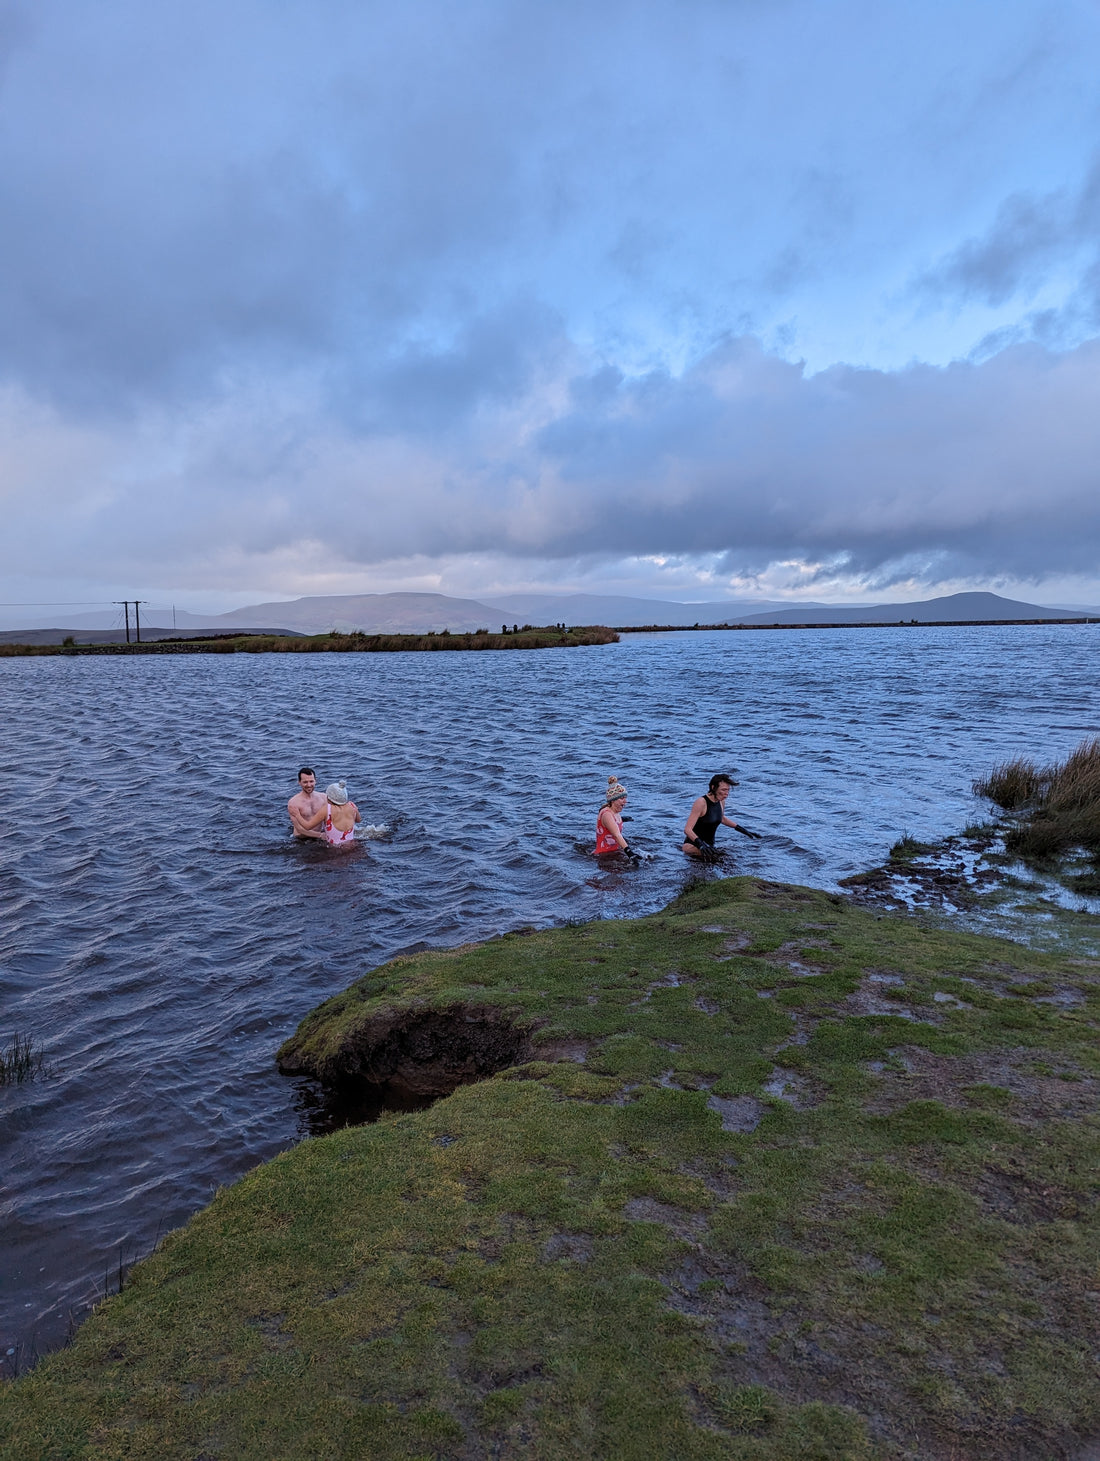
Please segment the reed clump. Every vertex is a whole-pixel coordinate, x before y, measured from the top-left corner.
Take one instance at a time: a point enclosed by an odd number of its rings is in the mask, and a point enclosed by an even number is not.
[[[16,1084],[43,1076],[46,1072],[44,1056],[35,1043],[33,1038],[15,1033],[7,1047],[0,1050],[0,1086]]]
[[[978,795],[989,799],[1004,810],[1015,810],[1033,801],[1040,793],[1043,783],[1043,773],[1036,763],[1025,757],[1017,757],[994,766],[988,775],[973,782],[973,789]]]
[[[1062,855],[1078,848],[1100,859],[1100,736],[1084,740],[1065,760],[1042,767],[1023,756],[995,766],[989,775],[973,782],[975,792],[992,800],[1005,810],[1022,813],[1020,819],[1006,834],[1005,843],[1007,851],[1026,858],[1041,859]]]

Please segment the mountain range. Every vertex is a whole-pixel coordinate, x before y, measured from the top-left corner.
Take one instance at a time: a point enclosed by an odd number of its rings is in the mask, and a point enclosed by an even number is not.
[[[940,623],[956,621],[984,621],[1089,617],[1089,612],[1041,607],[982,591],[969,591],[928,600],[867,606],[814,605],[786,606],[780,611],[760,612],[742,616],[737,622],[748,624],[881,623],[915,622],[922,623]]]
[[[487,600],[458,598],[435,593],[401,593],[318,596],[250,605],[219,616],[176,611],[172,626],[163,612],[148,613],[142,627],[142,637],[252,630],[287,630],[308,634],[333,629],[379,633],[463,632],[515,624],[603,624],[623,628],[653,625],[676,627],[715,624],[779,625],[788,624],[987,621],[1095,616],[1100,611],[1042,607],[984,592],[964,592],[923,601],[852,606],[760,600],[718,601],[688,603],[614,595],[529,593],[504,595]],[[66,628],[24,628],[0,633],[0,640],[31,639],[42,644],[52,640],[42,637],[96,631],[95,638],[122,637],[114,612],[68,618]]]

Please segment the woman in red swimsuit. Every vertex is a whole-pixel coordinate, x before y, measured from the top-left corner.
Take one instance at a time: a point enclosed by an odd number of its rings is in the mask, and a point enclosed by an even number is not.
[[[617,776],[609,776],[605,802],[597,818],[595,856],[600,857],[630,850],[622,831],[622,812],[627,800],[627,791],[619,782]]]

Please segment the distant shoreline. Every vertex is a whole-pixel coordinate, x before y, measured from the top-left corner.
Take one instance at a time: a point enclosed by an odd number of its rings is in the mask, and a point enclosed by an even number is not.
[[[357,653],[526,650],[612,644],[619,640],[619,632],[602,626],[525,628],[506,633],[452,633],[446,630],[424,634],[369,634],[357,631],[347,633],[339,631],[312,636],[250,635],[211,636],[194,639],[164,639],[136,642],[79,644],[74,642],[43,645],[0,643],[0,658],[51,656],[271,653]]]
[[[305,635],[295,632],[285,634],[210,634],[195,638],[173,638],[133,642],[73,643],[36,644],[0,641],[0,658],[107,655],[277,653],[360,653],[523,650],[615,644],[623,635],[712,631],[868,629],[963,627],[996,627],[1100,624],[1100,616],[1076,616],[1063,618],[975,620],[839,621],[756,624],[630,625],[610,627],[602,626],[526,628],[506,633],[433,631],[423,634],[370,634],[360,631]]]
[[[1100,616],[1073,616],[1064,618],[1003,619],[989,620],[904,620],[752,623],[672,625],[616,626],[615,634],[693,632],[706,630],[739,631],[774,630],[858,629],[957,627],[995,627],[1027,625],[1069,625],[1100,624]]]

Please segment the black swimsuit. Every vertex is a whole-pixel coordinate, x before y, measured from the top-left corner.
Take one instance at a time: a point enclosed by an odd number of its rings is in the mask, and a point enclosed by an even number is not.
[[[724,814],[722,804],[717,801],[712,801],[708,795],[706,799],[706,811],[696,821],[694,825],[692,835],[713,848],[716,830],[722,822]]]

